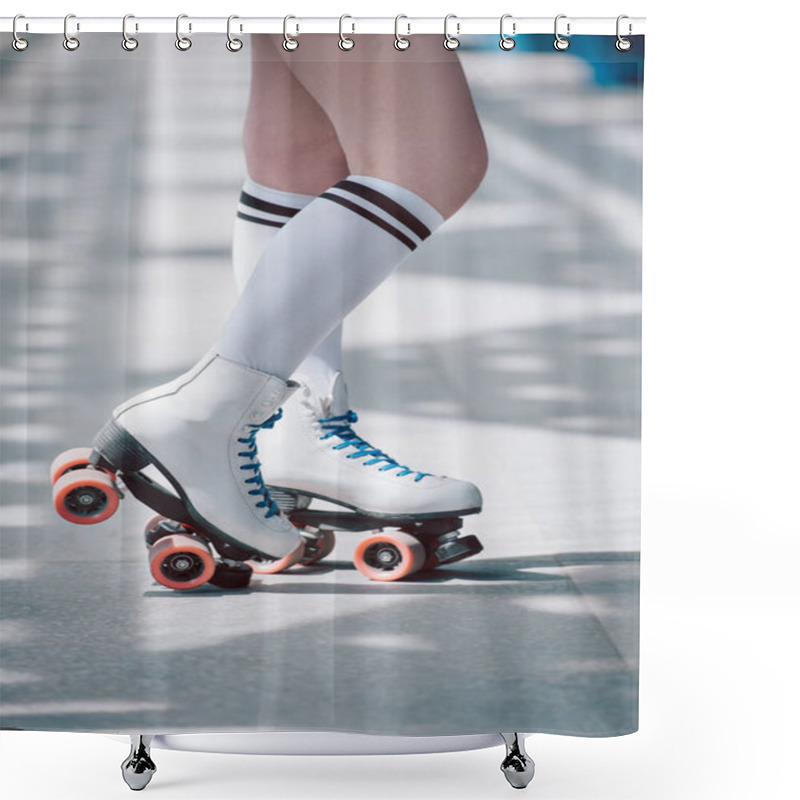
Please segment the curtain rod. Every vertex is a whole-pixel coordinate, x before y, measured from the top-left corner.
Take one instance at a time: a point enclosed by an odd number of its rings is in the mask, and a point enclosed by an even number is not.
[[[231,30],[236,34],[264,33],[283,34],[285,29],[292,36],[310,33],[340,33],[339,17],[291,17],[285,22],[284,17],[238,17],[233,20]],[[443,17],[358,17],[346,15],[340,29],[347,35],[363,33],[394,34],[396,24],[401,35],[428,34],[443,34],[445,25]],[[559,28],[560,35],[615,35],[617,31],[617,18],[572,17],[560,15]],[[451,35],[500,34],[500,15],[493,17],[450,17],[447,29]],[[555,17],[514,17],[506,14],[502,29],[506,36],[540,33],[554,34]],[[71,35],[89,33],[122,33],[122,17],[83,17],[75,15],[69,18],[69,31]],[[17,21],[17,34],[64,34],[65,22],[63,17],[20,17]],[[140,17],[130,16],[126,26],[128,33],[176,33],[176,17]],[[225,35],[228,29],[228,18],[185,16],[180,22],[183,34],[215,33]],[[624,17],[621,22],[621,35],[626,36],[643,34],[645,30],[645,17]],[[0,17],[0,32],[12,33],[14,17]]]

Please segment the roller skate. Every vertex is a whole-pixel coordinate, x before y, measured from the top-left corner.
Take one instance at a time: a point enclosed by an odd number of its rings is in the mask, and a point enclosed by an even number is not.
[[[264,485],[258,460],[256,432],[272,428],[281,415],[279,407],[298,385],[242,366],[211,352],[192,369],[171,382],[137,396],[116,408],[111,419],[96,436],[91,448],[74,448],[58,455],[51,465],[54,507],[62,517],[76,524],[95,524],[111,517],[126,491],[158,513],[145,527],[151,574],[162,585],[183,591],[208,583],[225,588],[244,588],[253,574],[269,574],[290,566],[304,554],[304,537],[282,514]]]
[[[482,504],[480,492],[473,484],[410,469],[366,442],[352,428],[358,417],[349,407],[346,388],[340,372],[335,375],[328,397],[316,397],[304,383],[286,407],[282,425],[261,444],[267,469],[265,474],[271,497],[307,538],[301,565],[316,564],[334,549],[336,532],[368,533],[356,546],[354,561],[357,570],[373,581],[394,581],[475,555],[483,549],[477,537],[459,535],[464,516],[480,512]],[[314,499],[338,506],[334,510],[310,507]]]

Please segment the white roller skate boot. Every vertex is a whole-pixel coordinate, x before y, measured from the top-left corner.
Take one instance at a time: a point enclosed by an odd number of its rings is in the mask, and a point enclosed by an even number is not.
[[[265,465],[265,479],[270,487],[293,490],[336,503],[375,518],[415,519],[465,515],[480,512],[482,501],[478,488],[471,483],[418,471],[402,465],[358,436],[352,427],[358,416],[349,409],[346,386],[341,373],[337,372],[327,397],[316,397],[300,377],[301,387],[286,406],[281,424],[261,445]]]
[[[115,498],[102,495],[102,480],[119,478],[136,497],[159,513],[174,527],[154,526],[147,544],[163,559],[150,569],[159,581],[173,588],[193,588],[208,579],[215,566],[248,565],[256,572],[278,571],[258,568],[259,563],[290,565],[301,557],[304,543],[297,529],[280,512],[263,483],[255,438],[258,431],[272,427],[280,415],[279,407],[298,385],[240,365],[211,352],[189,371],[173,381],[143,393],[118,406],[106,426],[98,434],[84,463],[70,462],[57,479],[67,484],[60,503],[75,516],[81,514],[81,502],[85,505],[86,522],[99,521],[96,509]],[[171,533],[198,540],[198,546],[211,544],[208,557],[199,551],[193,567],[187,553],[194,552],[183,538],[171,551],[161,539]],[[157,482],[143,472],[147,467],[158,472]]]
[[[459,537],[460,517],[481,511],[482,499],[478,487],[468,482],[415,470],[401,464],[357,435],[352,427],[358,416],[349,408],[346,387],[341,373],[337,373],[326,397],[317,397],[300,377],[301,387],[286,406],[282,424],[260,442],[265,465],[265,478],[272,496],[295,524],[320,535],[316,552],[310,544],[302,563],[314,563],[333,549],[333,530],[373,533],[358,546],[354,560],[356,567],[373,580],[396,580],[419,570],[450,563],[480,552],[482,548],[475,536]],[[309,507],[313,499],[327,501],[350,511],[321,510]],[[386,534],[385,528],[397,529]]]

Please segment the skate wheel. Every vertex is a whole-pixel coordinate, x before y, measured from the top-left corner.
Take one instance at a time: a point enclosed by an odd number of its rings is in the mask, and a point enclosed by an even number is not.
[[[355,550],[354,561],[356,568],[369,579],[379,581],[393,581],[401,579],[420,570],[426,561],[427,557],[424,545],[412,535],[402,532],[378,532],[361,541]]]
[[[270,562],[253,560],[249,560],[244,562],[247,566],[251,568],[254,574],[276,574],[300,562],[305,552],[305,542],[301,541],[299,545],[294,550],[284,557]]]
[[[54,458],[50,467],[50,477],[51,485],[56,483],[59,478],[68,471],[87,468],[90,466],[89,457],[92,451],[91,447],[76,447],[64,451]]]
[[[53,486],[53,499],[54,507],[61,517],[76,524],[94,524],[104,521],[114,514],[119,504],[119,498],[114,481],[106,472],[89,468],[72,470],[61,475]]]
[[[157,582],[169,588],[180,590],[192,589],[209,582],[215,572],[216,564],[208,546],[197,537],[187,534],[173,534],[161,538],[153,544],[149,551],[150,572]]]
[[[167,535],[184,532],[189,533],[191,532],[182,525],[161,514],[156,514],[148,520],[144,528],[144,532],[145,542],[148,549],[157,541]]]
[[[304,555],[299,563],[305,566],[309,566],[318,562],[327,557],[334,549],[336,542],[336,537],[334,531],[318,530],[313,529],[313,534],[309,533],[305,541],[305,546]]]

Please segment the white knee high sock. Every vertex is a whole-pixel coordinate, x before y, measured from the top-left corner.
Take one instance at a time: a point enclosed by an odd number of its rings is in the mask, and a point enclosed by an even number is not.
[[[240,293],[244,288],[261,256],[280,229],[315,197],[310,195],[292,193],[269,188],[247,178],[242,188],[234,226],[232,254],[234,277]],[[335,376],[341,369],[342,328],[340,324],[310,353],[298,367],[297,372],[317,396],[325,396],[329,391]]]
[[[350,176],[313,200],[278,231],[267,250],[261,257],[223,328],[216,346],[220,355],[248,367],[286,378],[293,373],[310,352],[377,286],[445,220],[427,201],[401,186],[369,176]]]
[[[242,186],[234,224],[233,245],[233,266],[234,276],[239,292],[243,289],[263,251],[280,229],[312,200],[315,196],[280,191],[261,185],[247,178]]]

